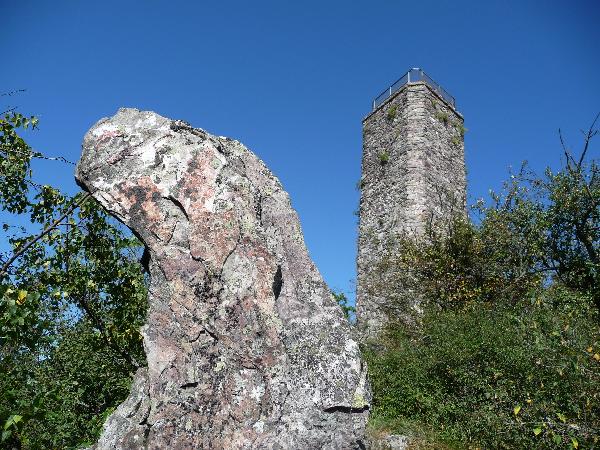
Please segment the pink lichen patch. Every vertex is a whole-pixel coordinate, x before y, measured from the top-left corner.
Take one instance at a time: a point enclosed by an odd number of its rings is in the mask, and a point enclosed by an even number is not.
[[[190,234],[196,237],[190,243],[190,252],[194,258],[204,261],[215,271],[219,270],[226,258],[235,247],[239,236],[239,225],[237,215],[233,210],[215,211],[216,192],[215,187],[220,166],[220,162],[217,150],[212,146],[208,146],[198,153],[194,159],[190,161],[188,170],[179,190],[179,203],[188,205],[186,209],[190,223]]]
[[[118,137],[123,137],[124,135],[123,131],[117,130],[105,130],[96,140],[97,144],[105,144],[113,138]]]

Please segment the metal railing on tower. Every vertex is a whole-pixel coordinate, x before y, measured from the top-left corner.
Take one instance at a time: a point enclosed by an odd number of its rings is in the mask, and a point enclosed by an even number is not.
[[[374,110],[407,84],[419,82],[424,82],[428,85],[453,108],[456,108],[455,98],[452,96],[420,68],[412,68],[374,99],[372,103],[372,109]]]

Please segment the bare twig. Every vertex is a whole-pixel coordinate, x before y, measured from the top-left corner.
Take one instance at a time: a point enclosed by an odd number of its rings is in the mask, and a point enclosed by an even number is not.
[[[0,114],[0,115],[4,116],[4,115],[14,111],[18,108],[15,107],[10,107],[12,108],[7,109],[1,113]]]
[[[581,131],[584,135],[584,146],[578,161],[576,161],[567,147],[564,141],[561,130],[559,128],[559,136],[562,148],[567,159],[567,169],[571,175],[582,181],[584,190],[592,202],[594,208],[598,206],[598,204],[595,199],[590,188],[593,184],[595,180],[595,172],[592,172],[592,177],[589,183],[584,179],[582,172],[582,166],[590,145],[591,139],[598,134],[598,130],[594,129],[596,123],[600,117],[600,111],[594,119],[587,131]]]
[[[571,154],[564,141],[561,129],[559,127],[558,134],[559,132],[559,137],[563,151],[566,157],[567,161],[567,168],[572,174],[571,162],[572,160],[574,164],[575,162]]]
[[[26,89],[18,89],[16,90],[15,90],[7,92],[0,94],[0,97],[7,96],[12,96],[16,94],[21,93],[26,91]]]
[[[594,129],[594,128],[597,121],[600,116],[600,111],[596,116],[594,120],[589,128],[586,132],[583,132],[584,136],[585,136],[584,147],[578,163],[578,169],[580,169],[586,154],[588,150],[590,141],[599,131]]]
[[[77,163],[72,162],[61,156],[55,157],[47,156],[42,153],[38,151],[33,149],[29,149],[30,155],[28,152],[12,148],[14,149],[9,150],[14,153],[39,159],[64,162],[71,165],[75,165]]]
[[[47,160],[63,162],[71,165],[75,165],[77,163],[72,162],[61,156],[56,157],[52,157],[46,156],[38,152],[34,152],[36,153],[33,156],[34,158]]]

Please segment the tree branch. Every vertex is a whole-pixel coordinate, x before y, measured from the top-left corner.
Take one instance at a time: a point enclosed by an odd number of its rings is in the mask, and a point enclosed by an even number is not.
[[[10,107],[12,108],[7,109],[1,113],[0,114],[2,116],[6,115],[7,114],[16,110],[18,108],[14,107]]]
[[[571,162],[572,159],[574,164],[574,161],[564,141],[561,129],[559,127],[558,134],[559,132],[559,137],[563,151],[566,157],[567,169],[568,169],[570,173],[572,173]]]
[[[72,165],[76,165],[76,163],[68,160],[62,156],[53,157],[51,156],[47,156],[40,152],[32,148],[28,147],[28,151],[25,151],[12,148],[11,147],[10,152],[22,155],[27,157],[46,160],[63,162]]]
[[[47,156],[33,149],[34,153],[33,158],[42,159],[46,160],[63,162],[72,165],[76,165],[74,162],[70,161],[63,157],[62,156],[54,157]]]
[[[68,215],[87,200],[90,198],[91,194],[85,193],[80,199],[75,202],[57,219],[45,228],[41,233],[19,248],[7,261],[0,270],[0,278],[4,277],[7,273],[10,266],[34,244],[51,231],[55,229]]]
[[[97,316],[87,301],[83,296],[72,296],[84,311],[92,323],[99,331],[108,347],[112,348],[115,351],[129,363],[133,367],[137,369],[142,366],[132,356],[118,345],[110,340],[106,327],[101,318]]]
[[[26,91],[26,89],[18,89],[16,90],[10,91],[0,94],[0,96],[12,96],[18,93],[21,93]]]
[[[577,166],[580,171],[584,159],[589,147],[590,140],[598,133],[598,130],[594,130],[595,125],[597,121],[600,116],[600,112],[599,112],[592,123],[587,132],[584,132],[585,138],[585,142],[583,151],[581,155]]]

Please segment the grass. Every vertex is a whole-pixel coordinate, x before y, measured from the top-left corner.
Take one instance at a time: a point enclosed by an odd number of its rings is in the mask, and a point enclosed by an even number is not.
[[[378,156],[379,156],[379,161],[381,165],[384,165],[388,163],[390,158],[388,152],[386,151],[382,151],[384,152],[380,152]]]
[[[395,105],[391,107],[390,108],[387,113],[387,118],[388,120],[392,120],[396,117],[397,111],[397,106]]]

